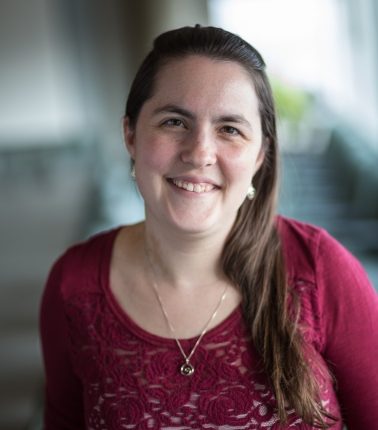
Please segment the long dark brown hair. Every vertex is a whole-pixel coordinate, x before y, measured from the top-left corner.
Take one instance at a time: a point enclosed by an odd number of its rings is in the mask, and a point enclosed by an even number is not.
[[[126,107],[126,113],[131,127],[135,127],[141,108],[146,101],[153,96],[157,73],[163,67],[173,61],[195,55],[203,56],[215,60],[236,62],[248,72],[253,82],[259,102],[259,112],[263,135],[264,162],[253,179],[256,191],[255,198],[251,201],[246,199],[239,210],[235,224],[226,242],[222,257],[224,272],[242,293],[245,318],[251,329],[252,339],[261,359],[277,402],[278,416],[283,425],[287,420],[287,405],[292,406],[305,422],[315,427],[325,429],[331,427],[331,421],[335,419],[322,406],[319,385],[313,367],[309,365],[305,342],[297,328],[296,319],[299,314],[299,301],[293,296],[291,311],[288,310],[288,297],[289,291],[280,238],[274,224],[277,196],[278,159],[275,108],[271,89],[265,70],[265,64],[260,54],[252,46],[236,35],[218,28],[197,26],[181,28],[164,33],[155,39],[153,48],[143,62],[132,84]]]

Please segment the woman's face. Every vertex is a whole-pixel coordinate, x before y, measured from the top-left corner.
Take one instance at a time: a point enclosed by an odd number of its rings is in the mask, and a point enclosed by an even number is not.
[[[126,144],[131,156],[135,161],[136,180],[146,205],[146,221],[156,226],[167,227],[190,233],[202,233],[219,231],[228,233],[234,223],[237,212],[244,200],[253,176],[262,163],[264,155],[261,149],[262,133],[258,109],[258,101],[251,78],[241,66],[233,62],[215,61],[198,55],[169,63],[158,74],[153,96],[143,105],[134,130],[130,128],[126,118],[124,126]]]

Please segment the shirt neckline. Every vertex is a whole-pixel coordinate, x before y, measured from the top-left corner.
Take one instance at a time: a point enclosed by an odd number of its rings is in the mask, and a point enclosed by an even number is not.
[[[107,302],[119,321],[136,336],[152,344],[160,346],[169,346],[176,345],[175,339],[162,337],[149,332],[141,327],[123,310],[110,287],[110,271],[111,259],[115,241],[118,235],[124,226],[120,226],[107,233],[104,246],[101,251],[99,269],[99,277],[100,285],[104,293]],[[242,316],[242,304],[239,304],[227,317],[216,326],[209,330],[204,336],[202,342],[211,340],[225,330],[237,324]],[[198,336],[187,339],[179,339],[180,343],[183,347],[190,347],[197,341]]]

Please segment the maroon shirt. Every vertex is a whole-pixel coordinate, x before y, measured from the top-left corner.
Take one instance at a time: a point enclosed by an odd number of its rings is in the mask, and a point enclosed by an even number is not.
[[[46,374],[45,428],[49,430],[62,429],[93,429],[97,430],[223,428],[229,430],[249,428],[271,430],[280,428],[276,412],[276,404],[239,307],[224,321],[204,336],[191,360],[196,370],[191,376],[182,376],[179,371],[183,358],[174,340],[159,337],[143,330],[128,317],[117,302],[109,286],[110,261],[114,241],[119,228],[96,236],[69,249],[54,265],[43,296],[40,325]],[[290,285],[296,290],[301,302],[300,329],[318,360],[330,369],[336,380],[316,372],[320,382],[323,406],[333,414],[342,418],[333,428],[341,430],[344,419],[349,430],[373,430],[378,428],[378,298],[359,262],[324,230],[278,216],[277,226],[282,238]],[[310,429],[292,409],[287,407],[289,422],[283,429]],[[188,354],[197,338],[180,341]]]

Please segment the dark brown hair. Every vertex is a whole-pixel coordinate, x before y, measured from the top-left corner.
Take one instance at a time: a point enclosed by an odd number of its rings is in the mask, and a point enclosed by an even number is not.
[[[253,179],[256,190],[255,198],[251,201],[246,199],[240,208],[235,224],[227,240],[223,253],[223,268],[226,275],[241,290],[245,317],[250,327],[254,344],[261,357],[264,368],[268,375],[272,390],[277,402],[278,416],[282,424],[287,420],[286,403],[294,408],[304,421],[313,426],[325,429],[331,426],[329,419],[335,420],[324,408],[321,402],[319,384],[315,376],[314,370],[309,364],[305,341],[297,329],[295,320],[299,314],[299,301],[293,297],[290,315],[288,309],[288,291],[285,266],[279,235],[274,226],[274,216],[276,212],[278,163],[276,125],[274,101],[262,57],[252,46],[239,37],[220,28],[195,26],[182,28],[164,33],[155,39],[153,48],[143,62],[132,84],[126,107],[126,114],[129,118],[131,127],[135,127],[141,108],[146,101],[153,96],[157,73],[170,62],[195,55],[204,56],[214,60],[235,62],[245,69],[251,76],[259,102],[259,112],[263,135],[264,162]]]

